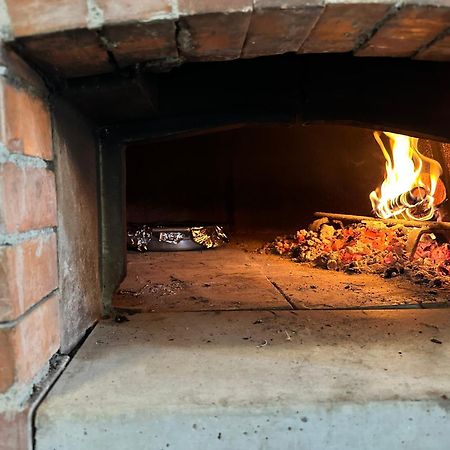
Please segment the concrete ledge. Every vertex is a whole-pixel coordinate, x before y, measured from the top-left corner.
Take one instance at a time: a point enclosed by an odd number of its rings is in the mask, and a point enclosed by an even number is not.
[[[378,449],[382,448],[429,449],[446,449],[450,438],[448,419],[450,388],[449,374],[450,316],[447,310],[370,312],[304,311],[146,314],[130,316],[130,321],[124,323],[102,322],[92,333],[38,411],[36,425],[37,449],[93,449],[98,448],[171,449],[325,449]]]

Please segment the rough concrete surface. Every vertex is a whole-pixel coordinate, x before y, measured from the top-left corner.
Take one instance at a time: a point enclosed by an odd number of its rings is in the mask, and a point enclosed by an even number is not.
[[[113,306],[118,309],[149,312],[154,311],[180,311],[254,309],[292,309],[292,307],[264,275],[258,265],[254,264],[244,252],[232,248],[224,247],[217,250],[197,252],[178,252],[128,253],[127,274],[113,300]]]
[[[351,274],[314,268],[306,264],[300,264],[279,256],[263,254],[253,251],[264,244],[263,240],[253,241],[239,237],[239,244],[230,244],[222,248],[200,252],[170,252],[128,253],[127,275],[113,299],[113,307],[121,311],[153,312],[220,310],[301,309],[379,308],[447,306],[450,293],[448,288],[431,288],[413,283],[404,277],[385,279],[378,275],[368,274]]]
[[[99,272],[99,243],[97,198],[96,143],[92,128],[75,110],[62,101],[57,100],[54,105],[55,128],[54,130],[58,204],[58,246],[61,299],[61,352],[68,352],[77,344],[85,332],[101,315],[101,302]]]
[[[168,313],[139,314],[130,316],[128,323],[100,322],[36,413],[36,446],[37,450],[58,449],[225,449],[231,450],[242,449],[447,449],[450,438],[449,412],[450,404],[450,354],[450,313],[446,310],[399,310],[395,311],[279,311]]]

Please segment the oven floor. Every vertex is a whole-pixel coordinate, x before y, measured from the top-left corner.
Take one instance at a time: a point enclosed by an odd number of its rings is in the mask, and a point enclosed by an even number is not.
[[[261,254],[255,250],[263,244],[264,240],[251,240],[240,237],[234,243],[218,249],[200,252],[176,252],[128,253],[127,276],[113,299],[113,305],[118,311],[131,312],[208,311],[241,310],[336,309],[416,308],[449,306],[450,293],[448,289],[432,289],[412,283],[402,277],[384,279],[377,275],[354,275],[314,268],[272,255]]]
[[[371,449],[445,450],[450,442],[450,360],[448,348],[450,344],[450,310],[345,311],[249,311],[157,313],[131,315],[128,322],[103,321],[92,332],[39,408],[36,415],[36,450],[61,449],[67,450],[90,449],[258,450],[303,449],[314,450]]]

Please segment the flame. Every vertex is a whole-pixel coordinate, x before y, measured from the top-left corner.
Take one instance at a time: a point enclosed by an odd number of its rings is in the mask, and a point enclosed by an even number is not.
[[[438,162],[421,154],[417,149],[418,139],[404,135],[388,132],[383,132],[389,139],[390,147],[389,152],[383,143],[380,132],[375,132],[374,136],[381,149],[386,161],[386,171],[385,178],[381,185],[370,194],[373,211],[379,218],[396,218],[418,220],[432,220],[435,215],[436,207],[434,195],[439,178],[442,173],[442,168]]]

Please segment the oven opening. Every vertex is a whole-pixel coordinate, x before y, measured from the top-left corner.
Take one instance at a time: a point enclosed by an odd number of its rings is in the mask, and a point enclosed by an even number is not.
[[[114,295],[112,306],[119,313],[190,311],[419,308],[447,306],[450,263],[448,236],[444,144],[426,139],[418,139],[404,135],[341,125],[260,125],[236,127],[132,144],[125,151],[126,172],[127,274]]]
[[[425,1],[135,0],[5,0],[0,6],[0,449],[248,449],[310,449],[447,448],[449,443],[450,213],[447,191],[450,187],[450,0]]]

